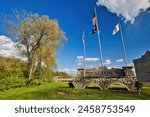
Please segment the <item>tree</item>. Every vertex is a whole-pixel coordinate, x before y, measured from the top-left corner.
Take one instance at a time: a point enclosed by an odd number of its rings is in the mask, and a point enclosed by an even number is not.
[[[54,46],[58,45],[57,42],[55,44],[51,45],[52,43],[51,41],[47,40],[48,41],[44,41],[43,44],[42,42],[38,49],[36,53],[37,57],[37,70],[39,78],[41,78],[43,80],[47,80],[48,76],[50,75],[51,69],[54,69],[56,67],[55,58],[56,49],[54,48],[57,48],[52,46],[56,45]]]
[[[13,10],[13,14],[11,16],[9,15],[5,16],[3,21],[4,21],[6,25],[5,24],[6,29],[9,33],[10,34],[15,35],[17,43],[17,47],[20,52],[22,56],[27,57],[27,67],[29,81],[32,77],[32,75],[36,69],[35,64],[37,63],[40,65],[37,67],[41,67],[42,62],[46,66],[48,67],[46,68],[50,68],[50,65],[55,65],[55,52],[56,50],[59,46],[62,41],[62,40],[66,40],[66,38],[64,34],[59,27],[58,22],[55,20],[50,20],[48,16],[44,15],[41,16],[37,14],[33,14],[25,11],[21,11]]]

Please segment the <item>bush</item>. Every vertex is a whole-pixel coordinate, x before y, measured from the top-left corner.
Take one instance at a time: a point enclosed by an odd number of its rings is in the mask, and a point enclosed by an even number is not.
[[[0,57],[0,91],[7,90],[12,88],[16,88],[25,86],[26,85],[26,81],[24,77],[24,75],[22,71],[26,68],[26,63],[18,59],[12,57],[10,58]]]
[[[42,80],[38,79],[31,79],[33,80],[29,80],[27,83],[28,86],[38,86],[43,84],[44,82]]]
[[[2,91],[6,90],[6,85],[4,84],[0,84],[0,91]]]
[[[22,87],[26,85],[26,82],[24,78],[22,77],[16,76],[12,75],[14,76],[6,76],[2,78],[4,79],[0,79],[0,89],[1,91],[6,90],[13,88],[17,88]]]
[[[37,67],[32,75],[32,79],[30,81],[28,78],[28,74],[27,63],[18,59],[12,57],[10,58],[0,57],[0,91],[7,90],[13,88],[17,88],[27,86],[37,86],[42,84],[46,82],[53,82],[53,78],[51,76],[55,75],[55,71],[54,73],[51,69],[44,68],[46,67],[41,67],[40,69]]]

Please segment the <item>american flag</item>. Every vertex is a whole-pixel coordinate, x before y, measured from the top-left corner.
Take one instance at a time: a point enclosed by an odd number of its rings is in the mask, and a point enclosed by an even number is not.
[[[96,31],[97,33],[97,31],[96,18],[95,11],[92,19],[92,22],[93,26],[92,33],[93,35]]]

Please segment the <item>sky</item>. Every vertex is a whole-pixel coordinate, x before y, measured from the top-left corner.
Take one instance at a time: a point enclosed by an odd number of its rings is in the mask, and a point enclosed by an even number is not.
[[[31,0],[6,0],[0,2],[0,14],[10,14],[12,13],[11,9],[25,10],[42,15],[48,15],[52,19],[56,19],[58,22],[60,27],[65,33],[68,40],[57,50],[56,59],[57,66],[57,70],[66,72],[70,74],[76,74],[76,69],[83,66],[83,57],[84,53],[82,40],[82,36],[83,30],[85,35],[86,57],[86,68],[96,67],[100,66],[98,40],[97,33],[91,34],[93,26],[92,24],[92,20],[94,12],[94,7],[96,7],[98,23],[99,28],[100,32],[100,38],[101,42],[104,65],[109,68],[114,67],[120,67],[125,66],[122,46],[119,32],[114,35],[112,35],[113,30],[118,22],[120,21],[122,29],[126,51],[129,65],[133,65],[133,59],[136,59],[140,57],[148,50],[150,50],[150,4],[149,0]],[[15,56],[21,58],[18,54],[18,52],[14,46],[15,43],[4,30],[1,26],[0,28],[0,56]]]

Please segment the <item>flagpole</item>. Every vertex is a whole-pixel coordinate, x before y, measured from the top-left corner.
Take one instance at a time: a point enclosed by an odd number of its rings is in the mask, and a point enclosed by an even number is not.
[[[100,33],[98,23],[97,16],[96,7],[94,7],[95,14],[96,18],[96,24],[97,28],[98,40],[99,49],[100,59],[100,66],[103,67],[103,62],[102,51],[100,37]]]
[[[127,57],[125,46],[123,37],[122,30],[120,22],[119,23],[120,35],[122,44],[123,50],[125,61],[126,68],[128,66],[128,62]]]
[[[86,57],[86,52],[85,45],[84,34],[84,30],[83,32],[82,39],[83,43],[84,53],[84,78],[85,76],[86,71],[85,69],[86,63],[86,59],[85,61]]]

